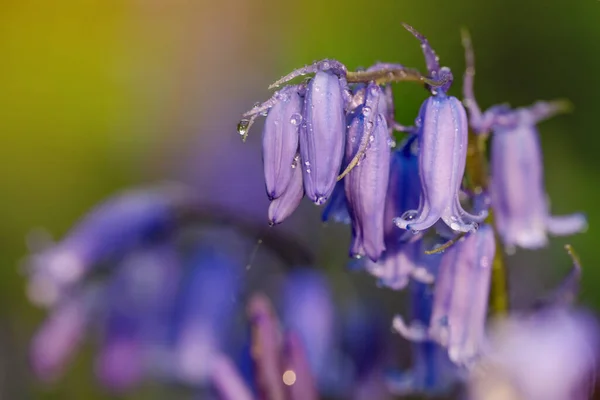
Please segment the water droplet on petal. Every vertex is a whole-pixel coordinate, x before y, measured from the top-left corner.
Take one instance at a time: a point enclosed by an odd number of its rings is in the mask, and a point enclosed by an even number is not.
[[[370,115],[371,111],[371,108],[367,106],[365,106],[364,108],[363,106],[362,113],[365,117],[366,116]]]
[[[301,114],[297,113],[294,113],[290,118],[290,122],[292,125],[299,126],[302,122],[303,118]]]
[[[418,215],[418,211],[416,210],[409,210],[402,214],[400,218],[406,221],[411,221],[416,219]]]

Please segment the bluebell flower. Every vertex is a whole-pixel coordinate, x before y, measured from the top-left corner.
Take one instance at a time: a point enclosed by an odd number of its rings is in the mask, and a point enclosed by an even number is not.
[[[433,96],[427,99],[422,105],[415,123],[419,140],[419,173],[421,181],[421,198],[418,210],[409,210],[395,220],[398,227],[418,232],[428,229],[441,219],[454,231],[468,232],[475,230],[488,214],[483,210],[478,216],[467,213],[460,204],[459,194],[466,164],[468,133],[468,124],[465,110],[460,100],[446,94],[453,80],[451,71],[445,67],[440,67],[438,58],[426,39],[411,26],[404,26],[420,40],[426,60],[427,68],[431,76],[445,79],[447,83],[443,86],[432,90]]]
[[[364,146],[366,148],[364,155],[358,165],[351,170],[344,178],[344,185],[349,214],[352,220],[352,228],[353,238],[349,256],[358,257],[366,255],[373,261],[377,261],[385,249],[384,236],[384,212],[390,164],[390,138],[384,108],[385,99],[380,87],[371,82],[367,87],[364,104],[356,109],[349,129],[347,133],[346,154],[346,162],[349,163]]]
[[[330,72],[320,72],[316,73],[313,79],[308,83],[303,112],[303,121],[300,127],[300,151],[306,196],[312,201],[320,205],[325,203],[333,191],[342,162],[345,142],[345,108],[344,87],[340,84],[339,77]]]
[[[477,360],[485,339],[485,325],[491,277],[492,264],[495,252],[495,242],[493,230],[489,225],[482,225],[478,231],[469,234],[446,250],[442,255],[434,289],[433,305],[429,325],[425,326],[418,322],[407,327],[400,316],[394,319],[394,327],[406,338],[418,341],[432,340],[447,348],[450,359],[458,365],[470,366]]]
[[[470,124],[474,131],[481,134],[493,132],[490,157],[491,165],[491,177],[490,190],[495,220],[499,234],[508,250],[518,246],[531,249],[547,246],[547,233],[560,236],[573,234],[584,230],[587,225],[585,218],[581,213],[558,217],[550,215],[549,204],[544,186],[542,152],[536,124],[561,112],[568,111],[569,103],[562,101],[545,102],[540,101],[527,108],[512,109],[506,104],[494,106],[482,113],[475,99],[473,87],[474,75],[474,57],[469,37],[464,35],[463,42],[466,51],[467,65],[463,89],[465,101],[470,117]]]
[[[284,192],[292,179],[296,162],[294,160],[298,151],[299,135],[298,131],[302,121],[303,98],[296,87],[287,87],[278,92],[278,100],[269,111],[265,123],[263,132],[262,143],[265,183],[268,196],[271,200],[280,197]]]

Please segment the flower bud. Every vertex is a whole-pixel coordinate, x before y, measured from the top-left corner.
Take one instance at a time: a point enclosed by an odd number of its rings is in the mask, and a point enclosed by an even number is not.
[[[265,121],[262,140],[265,183],[268,196],[271,200],[280,197],[291,180],[294,171],[292,167],[298,148],[298,131],[302,121],[302,99],[294,86],[279,91],[278,100],[269,111]]]
[[[367,148],[362,159],[356,167],[351,170],[345,178],[345,190],[349,212],[353,222],[352,227],[354,238],[350,256],[361,256],[366,254],[372,261],[377,261],[385,249],[384,236],[384,215],[391,157],[390,140],[387,124],[385,117],[379,113],[379,101],[385,101],[380,88],[372,82],[367,88],[365,103],[362,107],[358,108],[347,136],[346,155],[346,162],[351,161],[367,140]]]
[[[305,191],[308,198],[315,203],[320,205],[325,203],[333,191],[343,158],[345,132],[346,128],[344,111],[345,103],[343,95],[343,88],[337,76],[330,72],[317,72],[308,85],[303,112],[303,122],[300,127],[300,150]]]
[[[295,163],[292,169],[293,173],[291,180],[286,189],[281,196],[271,201],[268,211],[268,218],[271,225],[279,224],[291,215],[298,207],[304,195],[303,178],[301,163],[301,159],[298,158]]]

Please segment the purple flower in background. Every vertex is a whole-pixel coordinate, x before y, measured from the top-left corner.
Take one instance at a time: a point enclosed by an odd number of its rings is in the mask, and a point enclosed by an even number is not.
[[[235,299],[239,289],[239,278],[237,274],[241,269],[234,258],[218,250],[200,244],[186,264],[186,270],[178,290],[174,313],[174,320],[171,324],[173,339],[174,374],[177,379],[192,385],[203,384],[208,377],[212,361],[216,354],[220,353],[230,338],[232,323],[232,316],[237,306]]]
[[[105,302],[107,303],[101,328],[103,335],[96,362],[96,374],[103,386],[117,392],[124,392],[138,385],[145,375],[160,375],[163,371],[153,365],[165,364],[164,354],[168,339],[168,325],[170,316],[173,311],[173,304],[180,280],[181,270],[180,260],[172,246],[164,244],[135,252],[127,256],[116,269],[115,275],[110,281],[106,289]]]
[[[182,187],[174,185],[168,185],[158,188],[127,191],[110,199],[96,208],[82,219],[67,235],[62,241],[39,254],[32,256],[28,295],[35,304],[51,305],[59,299],[61,294],[76,284],[96,267],[112,258],[116,258],[173,227],[177,216],[177,211],[187,204],[191,195]]]
[[[405,24],[404,26],[421,42],[428,70],[432,76],[447,79],[447,84],[438,89],[432,90],[433,96],[427,99],[421,107],[416,123],[419,140],[419,173],[421,181],[421,198],[418,210],[410,210],[394,220],[398,227],[416,232],[428,229],[441,219],[454,231],[468,232],[475,230],[480,222],[488,215],[484,210],[478,216],[467,213],[460,204],[459,195],[466,163],[468,132],[468,124],[465,110],[460,101],[454,97],[446,94],[452,82],[452,73],[447,67],[440,68],[439,59],[425,38],[413,28]]]
[[[537,400],[582,400],[590,398],[590,392],[596,379],[599,347],[599,329],[597,319],[586,311],[563,308],[551,308],[532,315],[516,315],[498,322],[491,331],[488,350],[482,360],[480,368],[472,373],[469,389],[469,400],[489,400],[501,398]]]
[[[335,357],[335,342],[336,332],[334,323],[335,319],[335,307],[330,292],[329,284],[324,276],[316,271],[307,269],[302,269],[290,273],[287,277],[283,290],[283,307],[282,319],[285,327],[296,333],[304,345],[310,368],[320,387],[328,386],[328,379],[332,374],[332,361]]]
[[[46,381],[53,381],[59,378],[84,339],[89,325],[97,315],[99,304],[101,287],[93,286],[64,298],[55,306],[50,315],[33,337],[30,346],[30,362],[33,370],[37,377]]]
[[[442,255],[434,289],[433,306],[429,326],[425,327],[418,322],[408,327],[399,316],[394,319],[394,327],[408,339],[417,341],[432,340],[447,348],[450,359],[457,364],[470,366],[477,358],[484,342],[485,324],[491,276],[491,269],[495,251],[495,244],[493,230],[489,225],[482,225],[478,231],[471,233],[445,251]]]
[[[309,400],[317,398],[316,387],[301,343],[298,337],[282,333],[280,326],[268,298],[261,295],[256,295],[250,299],[248,307],[248,315],[252,327],[253,335],[252,356],[255,362],[256,374],[256,379],[260,397],[271,400]]]
[[[567,111],[571,106],[565,101],[544,102],[540,101],[527,108],[518,108],[513,110],[506,104],[494,106],[482,113],[475,99],[473,88],[474,74],[474,57],[469,37],[463,34],[463,43],[466,51],[467,67],[463,89],[465,101],[470,117],[470,125],[476,133],[487,133],[492,130],[491,161],[491,180],[490,189],[495,219],[498,231],[508,251],[517,246],[530,249],[544,247],[547,243],[547,233],[560,236],[573,234],[584,230],[587,225],[585,217],[581,214],[557,217],[550,215],[547,197],[544,186],[542,152],[536,124],[559,113]]]

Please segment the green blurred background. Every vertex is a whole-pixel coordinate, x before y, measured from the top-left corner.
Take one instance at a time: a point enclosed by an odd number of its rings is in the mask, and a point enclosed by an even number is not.
[[[566,1],[520,0],[486,1],[465,0],[453,1],[419,0],[348,1],[204,0],[3,0],[0,4],[0,161],[0,374],[0,398],[92,398],[93,382],[88,361],[79,358],[63,384],[50,389],[23,390],[29,383],[26,355],[27,341],[44,314],[27,303],[19,267],[28,253],[26,238],[33,229],[43,227],[59,239],[79,216],[106,196],[128,186],[170,178],[194,183],[204,195],[265,221],[267,207],[260,170],[259,129],[255,129],[249,144],[242,145],[234,129],[241,113],[268,96],[267,84],[292,69],[321,58],[336,58],[352,69],[385,60],[425,69],[419,45],[399,24],[407,21],[428,37],[444,64],[452,68],[457,79],[453,93],[459,95],[464,62],[458,29],[468,26],[473,38],[477,62],[476,92],[482,108],[501,102],[524,106],[538,99],[569,98],[575,105],[574,113],[544,122],[540,127],[545,155],[547,189],[556,215],[585,210],[591,226],[586,234],[552,240],[550,249],[540,252],[522,252],[510,259],[514,303],[524,304],[554,284],[569,269],[569,260],[561,247],[570,242],[580,254],[585,269],[581,301],[600,310],[597,228],[600,224],[600,193],[597,182],[600,148],[597,131],[600,103],[600,55],[596,48],[600,40],[600,2],[593,0]],[[397,120],[409,125],[427,93],[412,83],[396,85]],[[344,261],[346,243],[323,234],[312,240],[329,268],[338,268]],[[304,204],[305,219],[295,218],[291,224],[300,237],[318,225],[318,209]],[[244,186],[224,187],[227,174],[246,175]]]

